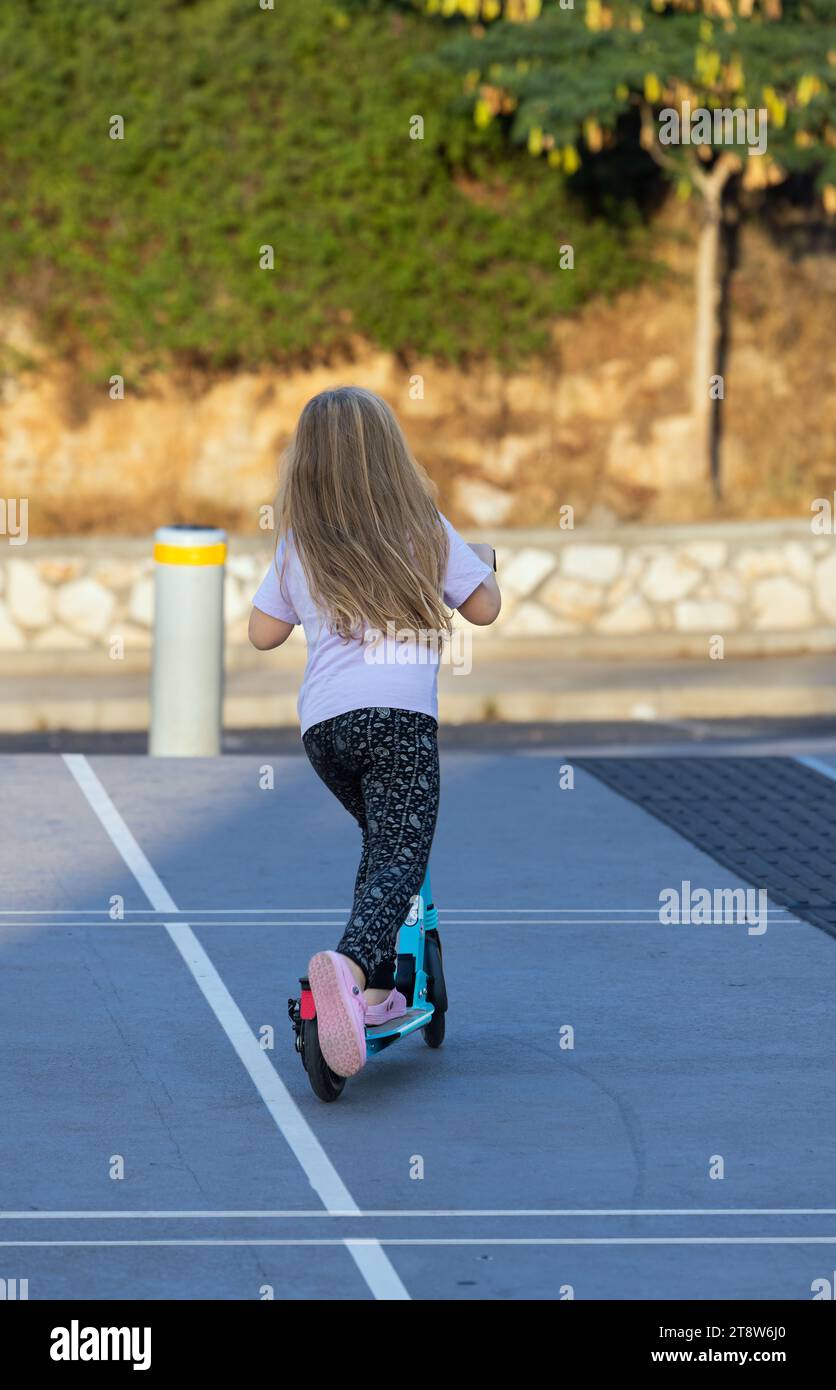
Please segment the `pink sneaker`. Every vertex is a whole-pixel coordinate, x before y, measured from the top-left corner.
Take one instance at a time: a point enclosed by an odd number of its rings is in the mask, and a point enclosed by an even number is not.
[[[315,954],[308,965],[308,977],[316,1008],[319,1042],[323,1056],[329,1068],[337,1075],[347,1077],[359,1072],[366,1060],[365,1017],[366,1009],[361,992],[344,958],[332,950]]]
[[[377,1005],[367,1005],[365,1017],[366,1027],[372,1027],[382,1025],[402,1017],[408,1013],[406,998],[394,987],[387,998]]]

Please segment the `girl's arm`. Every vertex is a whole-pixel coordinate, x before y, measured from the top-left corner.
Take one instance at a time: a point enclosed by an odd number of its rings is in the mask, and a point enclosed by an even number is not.
[[[294,625],[277,618],[272,617],[253,606],[250,614],[248,633],[249,639],[252,645],[259,650],[268,650],[276,648],[283,644],[291,634]]]
[[[495,621],[501,609],[501,594],[494,574],[490,574],[459,607],[458,611],[466,620],[475,625],[489,625]],[[492,547],[482,543],[473,543],[470,548],[487,564],[495,566],[495,555]]]

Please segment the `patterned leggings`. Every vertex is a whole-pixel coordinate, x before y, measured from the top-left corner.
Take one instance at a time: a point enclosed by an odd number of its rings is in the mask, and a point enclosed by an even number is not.
[[[393,988],[397,935],[413,896],[419,892],[426,871],[437,818],[439,795],[439,771],[436,721],[426,713],[397,709],[364,707],[312,725],[303,736],[304,749],[316,773],[359,823],[362,834],[362,852],[355,885],[352,911],[336,951],[353,959],[365,971],[368,988]]]

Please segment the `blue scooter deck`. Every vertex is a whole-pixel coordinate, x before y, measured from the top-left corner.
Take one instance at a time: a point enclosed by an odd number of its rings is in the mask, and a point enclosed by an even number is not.
[[[423,1026],[431,1020],[434,1011],[432,1007],[424,1007],[417,1009],[409,1009],[406,1014],[394,1021],[366,1028],[366,1035],[367,1041],[379,1040],[388,1037],[396,1037],[405,1035]]]

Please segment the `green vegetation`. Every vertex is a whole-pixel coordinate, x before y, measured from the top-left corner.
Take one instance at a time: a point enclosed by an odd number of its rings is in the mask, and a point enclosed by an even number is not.
[[[262,363],[308,363],[345,349],[359,335],[406,358],[427,353],[452,362],[492,355],[508,366],[548,347],[550,322],[596,292],[611,293],[645,274],[649,252],[634,205],[597,217],[567,187],[561,170],[543,180],[535,160],[507,145],[496,123],[479,130],[455,72],[441,73],[421,60],[450,39],[447,30],[418,13],[356,10],[311,0],[261,10],[254,0],[30,0],[0,12],[0,200],[0,288],[6,303],[29,305],[45,340],[91,375],[130,371],[134,381],[154,369],[252,367]],[[557,250],[563,242],[584,246],[574,271],[560,270]],[[424,116],[424,140],[409,139],[410,117]],[[259,250],[274,247],[275,269],[259,269]],[[125,139],[109,138],[113,116],[124,117]]]
[[[474,122],[483,129],[495,123],[517,144],[525,142],[540,166],[575,175],[585,164],[611,171],[613,155],[625,157],[643,148],[686,202],[696,192],[695,347],[692,380],[692,410],[698,446],[708,473],[719,490],[718,422],[723,412],[712,386],[723,378],[720,343],[723,306],[720,278],[722,224],[737,222],[742,192],[782,184],[791,173],[804,177],[819,189],[826,210],[836,213],[836,34],[832,0],[679,0],[497,0],[368,0],[378,12],[384,3],[392,13],[408,6],[444,21],[439,27],[459,38],[441,51],[442,70],[458,72],[472,103]]]

